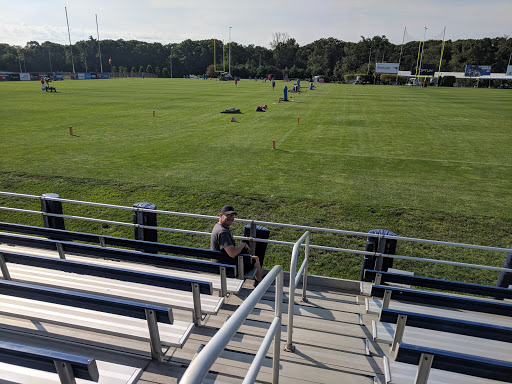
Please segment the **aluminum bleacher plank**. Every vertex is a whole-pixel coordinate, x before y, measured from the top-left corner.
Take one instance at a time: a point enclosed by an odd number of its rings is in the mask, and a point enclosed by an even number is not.
[[[431,369],[428,380],[428,384],[468,384],[472,383],[485,384],[503,384],[503,382],[481,378],[435,369]],[[416,365],[401,363],[390,360],[390,366],[391,380],[389,384],[413,384],[417,369]]]
[[[79,308],[4,295],[0,295],[0,314],[34,320],[54,323],[85,330],[100,331],[108,334],[122,336],[142,340],[149,340],[149,332],[146,320],[138,319]],[[181,321],[175,321],[173,325],[158,323],[160,338],[163,345],[181,348],[193,329],[193,324]]]
[[[82,292],[87,292],[119,298],[127,298],[132,300],[165,305],[174,308],[189,310],[193,309],[192,293],[130,282],[123,282],[116,280],[100,277],[80,275],[75,273],[64,272],[16,264],[7,263],[12,279],[14,280],[74,290]],[[218,312],[224,300],[222,297],[218,297],[207,295],[200,295],[202,312],[206,314],[213,314]]]
[[[0,384],[6,383],[31,384],[61,384],[60,379],[56,373],[46,372],[17,366],[0,362],[0,369],[1,375],[0,380]],[[100,372],[98,384],[131,384],[137,382],[142,373],[142,368],[134,367],[97,360],[98,371]],[[80,379],[76,379],[76,384],[90,384],[93,382]]]
[[[406,326],[402,341],[403,343],[424,346],[432,348],[436,348],[448,351],[484,357],[512,362],[512,356],[510,352],[512,349],[512,344],[499,341],[449,333],[426,329]],[[377,322],[377,337],[375,341],[390,344],[392,344],[396,324]]]
[[[155,273],[168,276],[195,279],[200,276],[201,280],[211,282],[214,290],[221,291],[220,275],[202,273],[191,271],[185,271],[176,269],[159,267],[154,266],[128,262],[111,260],[73,254],[66,254],[66,259],[68,260],[89,263],[106,266],[118,267],[143,272]],[[7,250],[47,257],[60,258],[59,253],[56,251],[17,245],[0,244],[0,250],[4,249]],[[238,293],[243,285],[243,281],[235,278],[226,278],[227,288],[229,293]]]
[[[512,327],[512,319],[511,317],[478,313],[469,311],[418,305],[418,304],[403,303],[396,300],[391,300],[390,303],[389,308],[395,310],[401,310],[409,312],[414,312],[427,314],[456,319],[466,320],[504,326],[508,327]],[[382,300],[374,298],[368,298],[368,303],[369,307],[368,314],[379,314],[382,307]]]

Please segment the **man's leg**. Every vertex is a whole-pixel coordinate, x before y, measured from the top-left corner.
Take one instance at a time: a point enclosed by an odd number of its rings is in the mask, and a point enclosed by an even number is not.
[[[256,269],[255,280],[259,282],[260,281],[262,280],[262,269],[259,258],[258,256],[251,256],[254,258],[255,262],[254,268]]]

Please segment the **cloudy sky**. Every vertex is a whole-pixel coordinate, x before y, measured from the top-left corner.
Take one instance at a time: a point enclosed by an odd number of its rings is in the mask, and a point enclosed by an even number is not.
[[[341,40],[356,42],[363,36],[385,35],[392,43],[401,44],[405,26],[409,35],[421,38],[426,30],[427,39],[439,36],[446,25],[446,38],[451,40],[512,35],[512,0],[294,0],[122,0],[0,0],[0,43],[24,46],[27,41],[35,40],[39,42],[49,41],[65,44],[69,43],[66,22],[65,6],[67,8],[72,42],[86,39],[90,36],[97,37],[96,13],[98,17],[100,39],[133,39],[151,42],[178,43],[186,39],[195,40],[217,38],[227,42],[231,30],[231,40],[244,45],[253,44],[268,47],[275,32],[286,33],[302,46],[323,37],[334,37]]]

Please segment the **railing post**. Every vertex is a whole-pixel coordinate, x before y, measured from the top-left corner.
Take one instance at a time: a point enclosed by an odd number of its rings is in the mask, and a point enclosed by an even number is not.
[[[57,250],[59,254],[60,259],[66,259],[63,244],[59,242],[57,242],[56,245]]]
[[[433,360],[434,356],[434,355],[430,354],[422,353],[420,357],[420,359],[416,376],[414,383],[417,384],[427,384],[429,375]]]
[[[149,210],[156,210],[156,205],[151,203],[144,202],[140,203],[137,203],[133,205],[134,210],[133,215],[133,221],[136,225],[134,231],[134,235],[136,240],[140,240],[153,242],[157,242],[158,235],[157,230],[145,228],[140,226],[157,226],[157,214],[149,212],[144,212],[144,209]],[[144,248],[144,252],[149,253],[155,253],[155,252]]]
[[[382,273],[376,273],[376,276],[374,282],[375,285],[381,285],[382,277]]]
[[[281,338],[282,320],[278,328],[274,337],[274,344],[272,374],[272,384],[278,384],[279,380],[279,368],[280,362],[281,342]],[[276,289],[275,296],[275,316],[282,319],[282,306],[283,297],[284,275],[282,269],[276,278],[275,289]]]
[[[196,326],[202,325],[201,324],[201,320],[202,316],[201,305],[200,294],[199,285],[196,283],[192,283],[193,306],[193,321]]]
[[[152,360],[160,362],[162,361],[161,342],[158,329],[158,325],[155,311],[149,309],[145,309],[146,318],[148,326],[150,339],[150,344],[151,354]]]
[[[302,299],[303,302],[308,302],[307,295],[307,276],[309,260],[309,252],[310,234],[308,234],[306,238],[305,249],[305,263],[303,275]]]
[[[237,274],[238,279],[243,280],[244,278],[244,265],[243,256],[239,255],[237,257]]]
[[[226,267],[222,266],[220,267],[220,271],[221,289],[220,294],[222,297],[226,297],[227,295],[227,280]]]
[[[47,199],[48,198],[60,198],[60,195],[53,193],[46,193],[41,196],[41,210],[43,214],[43,220],[45,228],[61,229],[65,229],[64,219],[61,217],[50,216],[47,214],[58,214],[62,215],[63,213],[62,203],[60,201],[56,201]]]
[[[395,351],[396,347],[402,340],[405,329],[405,327],[407,320],[407,315],[400,314],[398,317],[397,323],[396,325],[395,332],[391,348],[391,351]]]
[[[287,336],[287,341],[286,345],[284,349],[287,352],[294,352],[295,348],[292,343],[293,331],[294,298],[295,294],[295,266],[291,266],[290,271],[289,280],[290,278],[289,289],[289,296],[288,313]]]
[[[71,366],[69,363],[58,360],[54,360],[54,365],[55,367],[60,380],[61,384],[76,384],[76,380]]]
[[[391,299],[392,291],[388,289],[387,288],[384,292],[383,300],[382,304],[382,308],[389,308],[389,304]]]
[[[249,241],[249,245],[250,251],[249,251],[251,255],[255,255],[256,253],[256,242],[253,240],[251,239],[257,237],[256,225],[254,221],[252,221],[250,225],[250,234],[251,240]]]
[[[6,263],[2,253],[0,253],[0,269],[2,273],[3,279],[7,280],[11,280],[11,279]]]
[[[385,246],[386,244],[385,235],[382,235],[378,237],[378,243],[376,249],[376,253],[382,254],[385,253]],[[382,271],[383,263],[383,256],[380,255],[376,257],[375,266],[375,270],[380,271]]]

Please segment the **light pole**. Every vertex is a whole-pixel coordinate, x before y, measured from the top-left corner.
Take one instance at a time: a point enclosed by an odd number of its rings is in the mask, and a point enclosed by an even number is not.
[[[231,74],[231,33],[231,28],[233,27],[229,27],[229,42],[228,59],[228,72],[230,76]]]
[[[419,67],[419,74],[421,78],[422,59],[424,49],[426,34],[427,27],[423,27],[425,28],[424,35],[423,43],[421,51]]]
[[[368,67],[367,72],[367,76],[369,73],[370,66],[371,56],[371,47],[370,49],[369,56]]]
[[[173,73],[172,68],[172,46],[170,49],[170,57],[169,55],[170,61],[170,78],[174,77],[173,76],[172,71]]]
[[[50,72],[54,73],[53,72],[51,60],[51,56],[50,51],[48,51],[49,57],[50,68]]]
[[[100,64],[100,71],[103,72],[102,65],[101,55],[100,40],[99,33],[98,22],[97,13],[96,16],[96,22],[97,28],[98,44],[99,56]]]

